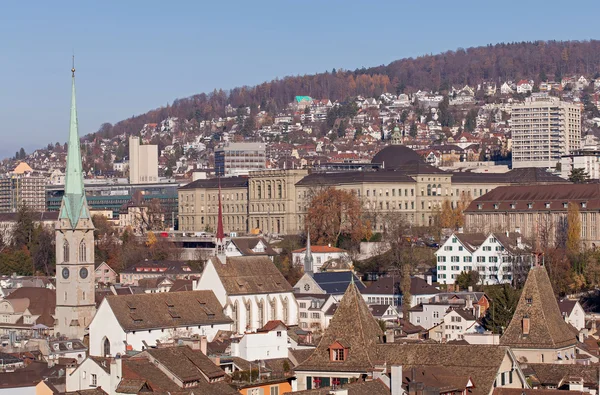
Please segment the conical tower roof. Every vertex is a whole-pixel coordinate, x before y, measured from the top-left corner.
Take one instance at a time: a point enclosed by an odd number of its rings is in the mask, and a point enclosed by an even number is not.
[[[80,218],[90,218],[90,215],[85,195],[83,178],[83,174],[78,127],[75,86],[75,69],[73,65],[72,72],[72,85],[71,100],[70,123],[65,180],[65,189],[60,214],[61,219],[67,218],[70,220],[71,228],[75,228]]]
[[[575,345],[577,340],[575,334],[563,318],[560,312],[547,271],[544,266],[535,266],[530,270],[513,317],[509,325],[500,340],[500,344],[516,348],[539,349],[557,349]],[[528,332],[524,323],[524,319],[529,321]]]
[[[298,366],[295,370],[304,371],[339,371],[366,372],[372,370],[377,359],[376,346],[383,333],[353,281],[348,287],[342,299],[316,349],[307,360]],[[346,348],[344,361],[331,361],[331,345]]]

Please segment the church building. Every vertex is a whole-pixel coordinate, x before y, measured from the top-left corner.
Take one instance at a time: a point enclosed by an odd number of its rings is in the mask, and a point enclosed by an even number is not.
[[[83,339],[86,327],[90,324],[95,313],[94,252],[94,228],[85,195],[77,116],[75,89],[75,68],[72,67],[72,89],[70,123],[66,170],[65,189],[55,230],[56,262],[56,291],[55,334],[72,338]]]

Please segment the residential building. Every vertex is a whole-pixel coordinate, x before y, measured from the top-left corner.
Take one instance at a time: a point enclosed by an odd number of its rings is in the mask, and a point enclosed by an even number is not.
[[[139,281],[143,279],[154,279],[167,277],[173,279],[189,279],[199,277],[203,273],[200,271],[191,267],[188,262],[182,261],[175,261],[165,260],[159,261],[143,260],[121,271],[119,275],[121,284],[130,285],[138,285]]]
[[[227,374],[212,361],[200,350],[193,349],[186,345],[173,347],[151,348],[130,358],[107,358],[90,356],[75,368],[67,372],[66,389],[68,394],[91,394],[96,395],[100,393],[112,394],[163,393],[196,393],[222,395],[240,394],[227,383]]]
[[[129,136],[129,180],[130,184],[145,184],[156,183],[159,181],[158,176],[158,145],[142,144],[140,142],[140,138],[135,136]]]
[[[477,319],[484,317],[490,305],[490,301],[483,292],[462,291],[462,292],[439,293],[430,299],[410,308],[410,313],[409,320],[412,325],[418,325],[428,330],[441,324],[444,318],[449,311],[459,309],[468,312]]]
[[[431,339],[442,342],[447,342],[457,340],[463,340],[465,334],[472,333],[483,333],[483,327],[477,322],[477,318],[468,310],[464,310],[459,308],[460,309],[452,309],[445,314],[441,325],[441,337],[437,338],[430,336]],[[429,331],[431,333],[433,329]]]
[[[322,266],[327,262],[331,260],[339,260],[347,262],[351,262],[351,260],[348,251],[328,245],[329,246],[310,246],[310,253],[312,256],[312,268],[306,268],[304,264],[306,259],[307,247],[306,247],[292,251],[292,261],[294,265],[304,267],[305,272],[309,271],[314,273],[321,271]]]
[[[563,318],[558,306],[548,274],[544,266],[534,266],[530,270],[513,316],[508,326],[500,339],[500,345],[509,346],[518,360],[529,363],[575,363],[576,356],[575,347],[577,343],[577,337]]]
[[[215,232],[217,228],[218,216],[219,194],[220,190],[224,233],[248,233],[248,177],[229,177],[218,179],[199,179],[178,189],[179,216],[179,229],[185,232]]]
[[[578,104],[565,102],[555,97],[551,97],[544,93],[537,93],[526,99],[524,103],[513,104],[511,117],[512,147],[512,162],[513,168],[528,167],[534,167],[555,168],[561,157],[570,154],[580,148],[581,134],[581,108]]]
[[[552,185],[500,187],[471,202],[465,211],[465,230],[472,232],[490,232],[497,229],[518,230],[525,240],[540,239],[542,243],[552,244],[563,237],[565,230],[563,225],[566,220],[569,204],[576,204],[580,212],[581,224],[581,241],[584,246],[593,248],[600,243],[600,213],[598,209],[600,205],[600,184],[574,184],[564,188],[558,188]]]
[[[596,149],[591,150],[587,149],[583,149],[581,150],[577,150],[570,154],[561,156],[560,161],[560,176],[565,179],[568,179],[574,169],[582,169],[592,180],[596,180],[600,179],[600,150]]]
[[[233,320],[233,331],[239,334],[260,329],[269,321],[279,320],[288,326],[298,325],[298,305],[293,293],[292,288],[271,260],[265,256],[222,257],[212,257],[206,264],[201,277],[196,286],[200,290],[213,290],[218,300],[224,307],[225,314]]]
[[[94,279],[96,284],[100,283],[105,284],[113,284],[117,283],[118,275],[116,271],[112,268],[105,262],[98,263],[100,264],[95,264]]]
[[[232,321],[223,312],[223,308],[212,291],[189,291],[183,292],[149,293],[126,295],[107,295],[101,303],[93,320],[89,326],[90,338],[89,342],[90,356],[110,356],[123,355],[132,350],[141,351],[149,347],[170,341],[178,337],[189,337],[193,335],[206,336],[210,342],[219,330],[230,331]]]
[[[0,334],[7,335],[13,332],[20,336],[28,337],[32,335],[34,326],[39,325],[38,328],[45,328],[51,333],[55,326],[55,322],[54,317],[56,313],[56,292],[52,289],[36,287],[22,287],[15,290],[3,299],[0,299]]]
[[[386,277],[381,277],[367,287],[361,290],[363,297],[368,304],[386,304],[396,306],[402,305],[402,293],[400,288],[401,276],[388,276]],[[430,284],[425,280],[419,277],[411,277],[410,292],[411,297],[410,306],[414,306],[428,301],[440,292],[437,288]]]
[[[94,226],[87,202],[84,184],[79,135],[75,91],[75,70],[73,67],[72,76],[71,109],[64,193],[55,230],[56,268],[56,316],[55,333],[69,338],[82,339],[96,312],[95,297],[94,264]]]
[[[264,143],[246,142],[231,142],[215,149],[215,171],[218,176],[234,176],[247,175],[252,171],[261,170],[266,168],[266,151]]]
[[[523,280],[531,264],[531,248],[523,242],[520,233],[498,232],[486,234],[482,233],[462,233],[454,232],[440,247],[435,253],[437,261],[437,276],[439,284],[455,284],[457,278],[461,273],[475,271],[479,274],[480,284],[489,285],[507,283],[512,285],[515,275]]]
[[[566,322],[572,325],[576,329],[580,331],[585,328],[585,312],[582,306],[578,300],[567,299],[563,299],[558,302],[559,309]]]
[[[294,293],[299,306],[299,326],[305,330],[309,330],[314,333],[319,333],[328,327],[329,321],[327,318],[327,313],[331,306],[336,303],[336,299],[334,296],[320,293]]]
[[[231,345],[231,355],[235,357],[240,357],[246,360],[251,361],[261,360],[275,358],[288,358],[288,345],[287,326],[280,321],[274,320],[266,323],[265,326],[252,333],[245,333],[237,337],[233,337]]]
[[[278,254],[263,237],[236,237],[236,238],[232,238],[226,243],[225,250],[225,255],[233,257],[240,256],[268,256],[272,261]]]

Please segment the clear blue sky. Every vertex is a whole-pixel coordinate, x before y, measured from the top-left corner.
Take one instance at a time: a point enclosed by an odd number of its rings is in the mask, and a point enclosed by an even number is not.
[[[534,0],[493,2],[483,1],[424,1],[402,0],[369,2],[348,0],[200,1],[51,1],[3,1],[0,16],[0,105],[1,127],[0,159],[13,154],[21,147],[29,151],[57,141],[64,142],[68,134],[71,54],[76,53],[78,104],[81,135],[93,132],[104,122],[112,123],[193,94],[242,85],[251,85],[287,75],[312,73],[339,68],[351,69],[382,64],[401,58],[490,43],[544,39],[562,40],[600,38],[593,15],[598,15],[600,4],[597,0],[554,3]]]

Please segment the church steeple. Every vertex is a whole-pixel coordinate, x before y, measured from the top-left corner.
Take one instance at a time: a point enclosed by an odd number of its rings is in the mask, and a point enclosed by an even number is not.
[[[80,218],[90,218],[85,196],[82,164],[79,139],[76,101],[75,78],[75,68],[73,62],[72,73],[72,86],[71,99],[70,122],[65,181],[65,189],[60,216],[61,219],[69,219],[72,228],[75,228]]]

